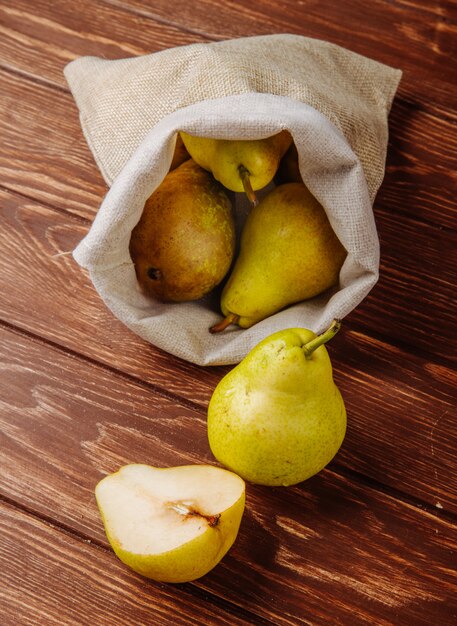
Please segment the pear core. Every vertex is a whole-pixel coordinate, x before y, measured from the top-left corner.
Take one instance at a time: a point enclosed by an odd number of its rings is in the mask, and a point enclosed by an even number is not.
[[[138,464],[133,464],[124,467],[114,474],[108,476],[96,486],[96,497],[111,541],[124,551],[140,555],[158,554],[170,551],[203,534],[210,528],[217,529],[221,513],[233,505],[244,494],[244,482],[236,475],[221,469],[208,466],[184,466],[173,468],[159,468]],[[221,480],[221,472],[224,472],[224,480]]]

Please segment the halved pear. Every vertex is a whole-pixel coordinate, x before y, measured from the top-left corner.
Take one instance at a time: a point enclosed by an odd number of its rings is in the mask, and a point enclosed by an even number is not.
[[[96,487],[95,493],[108,540],[119,559],[136,572],[157,581],[179,583],[192,581],[204,575],[217,565],[233,544],[237,536],[245,505],[245,483],[240,477],[230,471],[208,465],[189,465],[170,468],[157,468],[142,464],[129,464],[101,480]]]

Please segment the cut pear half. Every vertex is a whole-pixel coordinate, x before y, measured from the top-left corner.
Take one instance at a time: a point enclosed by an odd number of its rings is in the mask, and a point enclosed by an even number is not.
[[[245,483],[239,476],[227,470],[207,465],[191,465],[168,468],[158,468],[140,464],[131,464],[102,479],[96,487],[95,494],[109,542],[119,558],[135,571],[149,578],[164,582],[187,582],[203,576],[217,564],[232,546],[237,536],[245,505]]]

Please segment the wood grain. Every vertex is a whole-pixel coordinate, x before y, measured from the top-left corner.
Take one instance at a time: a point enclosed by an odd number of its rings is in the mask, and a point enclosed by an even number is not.
[[[0,503],[0,550],[4,558],[0,574],[0,589],[2,626],[63,626],[79,626],[90,623],[106,626],[136,626],[140,624],[160,624],[164,626],[185,626],[195,622],[196,615],[206,626],[259,624],[258,617],[241,610],[237,613],[232,606],[225,608],[222,602],[202,602],[198,595],[193,595],[188,585],[177,586],[153,584],[129,571],[108,551],[63,531],[43,521],[3,503]]]
[[[375,211],[379,208],[396,216],[400,214],[407,215],[441,227],[455,229],[457,213],[456,193],[457,187],[457,134],[455,130],[457,123],[457,112],[449,109],[444,116],[438,109],[427,110],[416,102],[395,98],[389,118],[389,139],[385,177],[375,202]]]
[[[426,624],[425,618],[443,624],[453,613],[452,603],[457,581],[452,565],[452,553],[457,541],[455,524],[335,472],[331,467],[298,487],[269,489],[248,484],[247,510],[237,542],[222,563],[195,586],[227,602],[279,625],[307,624],[310,612],[316,624],[329,623],[336,610],[341,620],[357,624],[390,624],[394,618],[403,623]],[[103,369],[12,332],[1,332],[2,366],[1,393],[3,408],[1,494],[31,511],[106,547],[106,543],[92,490],[103,474],[129,462],[143,462],[163,466],[213,461],[207,444],[205,420],[202,412],[165,398],[138,384],[129,382]],[[86,574],[93,570],[86,557]],[[99,585],[104,585],[103,575],[98,575]],[[122,573],[115,567],[116,577]]]
[[[107,189],[82,135],[75,106],[68,93],[31,82],[17,75],[0,71],[0,133],[2,137],[2,149],[0,153],[0,177],[2,186],[11,189],[82,216],[93,218]]]
[[[455,363],[457,358],[457,326],[455,312],[455,278],[457,274],[457,232],[426,224],[419,225],[412,220],[403,219],[400,215],[378,209],[376,215],[381,248],[380,280],[367,297],[346,319],[349,324],[356,322],[363,323],[363,327],[375,333],[380,332],[386,341],[407,346],[412,350],[424,350],[429,354]]]
[[[0,5],[0,59],[4,66],[62,87],[67,88],[63,72],[64,65],[80,56],[91,55],[114,59],[140,55],[176,46],[207,40],[207,38],[185,32],[178,26],[169,25],[112,5],[84,0],[79,3],[76,16],[72,2],[51,3],[46,0],[9,0]]]
[[[356,332],[349,330],[340,336],[336,346],[329,346],[337,383],[343,394],[348,412],[348,430],[345,444],[337,461],[365,476],[409,494],[437,507],[457,512],[456,506],[457,486],[455,482],[455,451],[457,447],[457,431],[455,423],[457,376],[454,368],[443,367]]]

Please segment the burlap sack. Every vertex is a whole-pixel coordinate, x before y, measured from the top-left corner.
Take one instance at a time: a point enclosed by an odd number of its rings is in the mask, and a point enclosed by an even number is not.
[[[141,57],[111,61],[83,56],[65,67],[66,77],[79,109],[83,132],[110,189],[88,234],[74,251],[75,260],[88,270],[96,289],[112,312],[138,335],[170,353],[201,365],[237,363],[259,340],[282,328],[300,326],[320,332],[334,317],[343,318],[366,296],[379,277],[379,244],[371,205],[383,178],[388,136],[387,116],[402,73],[327,42],[293,35],[271,35],[180,47]],[[221,317],[216,294],[194,303],[165,304],[148,299],[140,293],[129,253],[130,234],[142,214],[144,203],[168,172],[179,129],[195,135],[231,139],[253,139],[270,136],[285,128],[291,132],[297,147],[302,178],[325,208],[333,228],[349,253],[340,274],[340,285],[330,293],[293,306],[243,331],[235,327],[213,336],[207,329]],[[242,221],[245,209],[241,201],[237,217]]]

